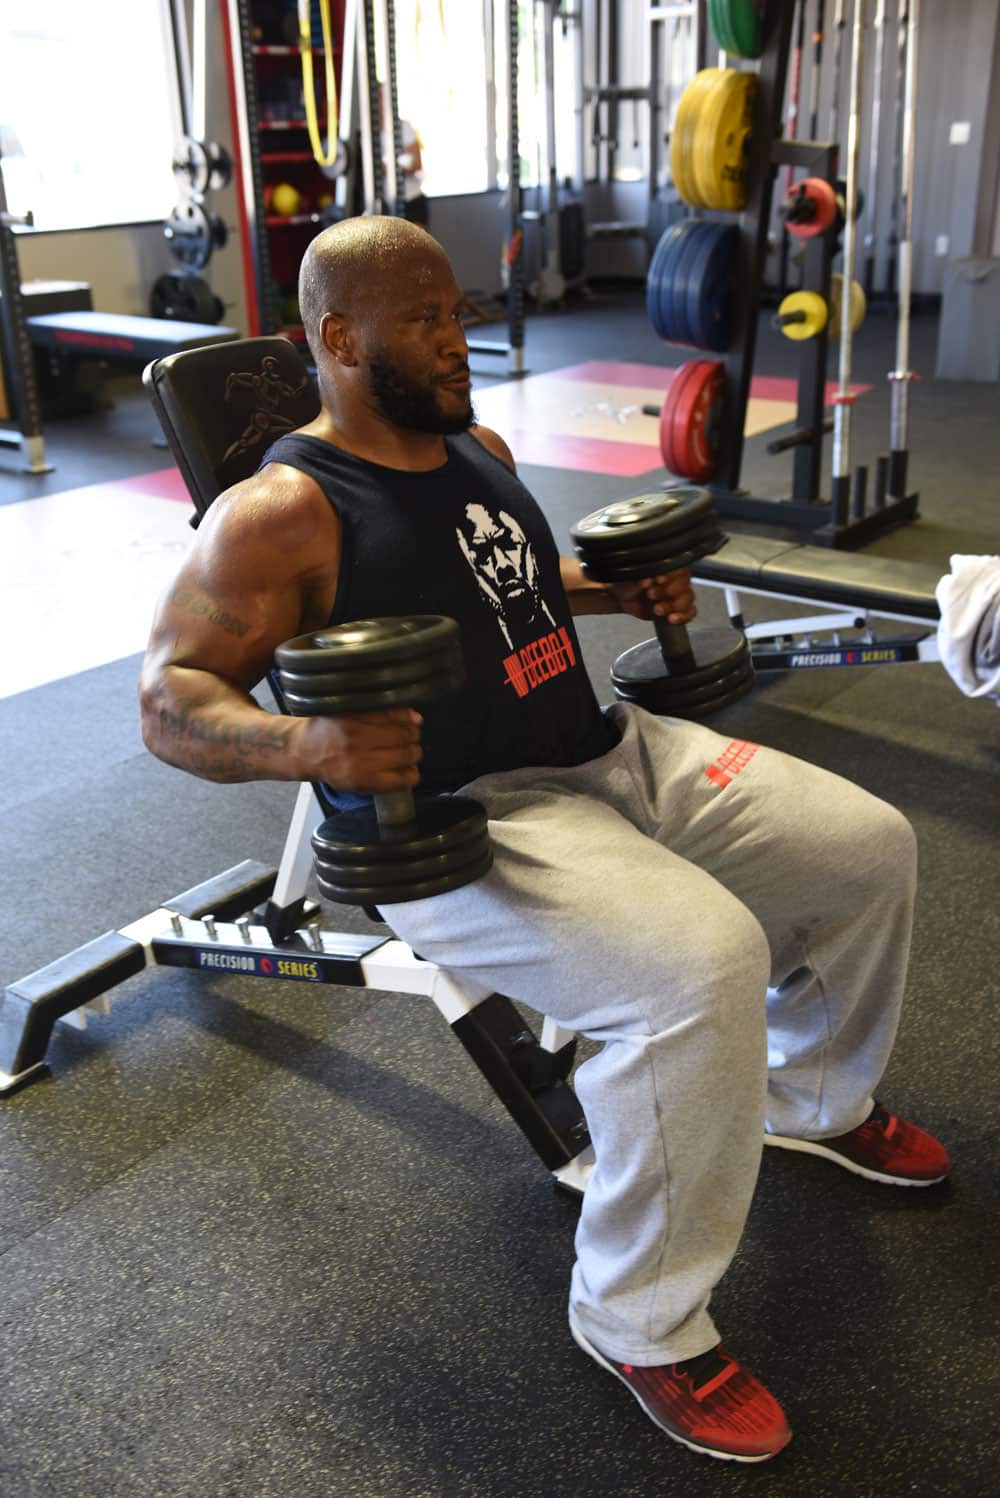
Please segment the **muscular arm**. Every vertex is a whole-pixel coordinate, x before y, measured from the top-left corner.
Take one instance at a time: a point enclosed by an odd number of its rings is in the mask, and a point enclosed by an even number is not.
[[[188,559],[157,609],[141,677],[140,694],[143,738],[150,751],[169,764],[216,781],[324,779],[340,788],[377,791],[412,786],[418,780],[419,716],[404,710],[337,719],[277,717],[258,706],[250,692],[271,667],[275,649],[280,642],[327,622],[335,593],[340,546],[339,528],[334,511],[315,484],[295,470],[274,465],[219,498],[206,515]]]

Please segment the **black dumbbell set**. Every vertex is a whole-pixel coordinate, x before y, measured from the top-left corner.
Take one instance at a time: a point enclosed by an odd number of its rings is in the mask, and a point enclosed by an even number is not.
[[[680,486],[613,503],[585,517],[571,531],[574,547],[588,575],[598,581],[623,582],[675,571],[719,549],[725,541],[709,490],[690,486]],[[658,714],[698,719],[738,700],[753,687],[753,670],[750,650],[743,633],[727,625],[693,630],[656,618],[656,637],[624,652],[613,664],[612,681],[616,696]]]
[[[332,815],[317,828],[312,840],[320,892],[330,901],[368,906],[416,900],[447,892],[481,877],[492,863],[486,814],[477,802],[461,797],[419,797],[407,790],[375,794],[372,806]],[[404,706],[417,708],[458,688],[466,677],[456,621],[440,616],[413,616],[355,621],[300,636],[278,647],[275,658],[288,710],[298,716],[347,715]]]

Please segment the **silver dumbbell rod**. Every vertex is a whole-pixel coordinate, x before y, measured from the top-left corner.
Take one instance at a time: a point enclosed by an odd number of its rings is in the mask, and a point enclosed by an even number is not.
[[[857,188],[860,144],[861,98],[866,0],[857,0],[854,12],[850,88],[850,111],[848,135],[845,219],[843,245],[843,266],[838,396],[835,411],[833,447],[833,474],[835,488],[849,480],[851,449],[851,398],[850,389],[853,333],[851,310],[851,292],[855,261]]]
[[[902,176],[903,219],[898,262],[898,319],[896,368],[890,375],[892,387],[890,441],[892,453],[905,453],[908,444],[909,386],[914,376],[909,367],[912,284],[913,220],[913,194],[915,170],[916,100],[919,60],[919,30],[920,8],[919,0],[911,0],[908,32],[905,88]]]

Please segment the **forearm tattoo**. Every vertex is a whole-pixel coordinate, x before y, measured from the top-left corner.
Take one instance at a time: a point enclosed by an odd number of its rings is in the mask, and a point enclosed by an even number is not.
[[[228,724],[199,717],[193,710],[198,705],[190,699],[181,699],[173,709],[163,708],[160,713],[161,729],[166,736],[211,748],[226,750],[246,761],[258,753],[287,753],[290,727],[271,721],[271,714],[265,714],[265,722],[253,725]],[[191,752],[190,757],[197,768],[206,768],[207,756]],[[227,768],[236,770],[242,761],[234,759]],[[213,768],[222,768],[224,761],[219,761]]]

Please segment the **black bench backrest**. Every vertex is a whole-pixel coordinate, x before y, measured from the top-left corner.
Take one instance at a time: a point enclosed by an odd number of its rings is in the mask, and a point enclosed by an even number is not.
[[[145,368],[143,378],[171,451],[195,505],[197,521],[221,492],[255,472],[267,448],[280,436],[309,422],[319,413],[320,403],[315,384],[299,353],[286,338],[262,337],[208,345],[156,359]]]

